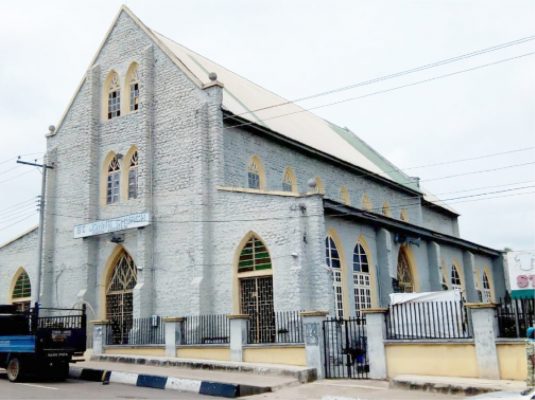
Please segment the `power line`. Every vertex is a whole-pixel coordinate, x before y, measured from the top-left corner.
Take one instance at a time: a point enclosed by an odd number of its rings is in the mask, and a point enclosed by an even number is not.
[[[522,44],[535,39],[535,36],[529,36],[523,38],[467,53],[457,56],[440,60],[413,68],[395,73],[378,77],[326,91],[307,96],[302,97],[276,104],[247,111],[236,115],[240,116],[246,114],[282,106],[314,98],[352,89],[384,81],[390,79],[422,71],[462,60],[483,54]]]
[[[30,218],[31,217],[35,216],[35,212],[31,212],[33,213],[27,215],[19,220],[12,223],[6,226],[4,226],[0,229],[3,230],[4,230],[8,228],[18,224]]]
[[[463,176],[476,174],[492,172],[507,169],[521,167],[535,164],[535,162],[527,162],[525,163],[515,164],[489,169],[471,171],[463,173],[450,175],[436,178],[426,179],[421,180],[421,182],[426,181],[426,182],[446,179]]]
[[[9,178],[2,181],[0,181],[0,184],[2,184],[13,180],[14,179],[18,178],[27,174],[28,174],[34,170],[28,170],[19,174]]]
[[[515,60],[535,54],[535,52],[530,52],[521,55],[507,58],[484,64],[450,73],[439,75],[429,78],[402,85],[387,89],[381,90],[358,96],[352,97],[329,103],[308,108],[300,108],[299,110],[288,113],[282,114],[260,120],[263,122],[291,115],[331,106],[365,98],[380,94],[388,93],[393,91],[418,85],[449,77],[503,63]],[[230,129],[244,126],[257,125],[256,121],[255,122],[242,123],[223,128],[225,129]]]

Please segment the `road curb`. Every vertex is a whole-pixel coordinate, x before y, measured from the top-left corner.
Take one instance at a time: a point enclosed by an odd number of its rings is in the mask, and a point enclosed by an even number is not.
[[[69,375],[70,378],[89,381],[106,383],[118,383],[151,388],[167,390],[174,390],[199,394],[231,398],[261,393],[270,392],[271,388],[265,387],[208,381],[187,379],[173,377],[143,374],[128,372],[99,369],[71,367]]]

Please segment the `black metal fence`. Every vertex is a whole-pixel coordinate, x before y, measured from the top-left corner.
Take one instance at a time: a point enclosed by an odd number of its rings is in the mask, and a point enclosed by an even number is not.
[[[535,326],[535,299],[511,299],[509,296],[500,301],[496,309],[497,319],[498,317],[499,337],[506,338],[522,338],[526,337],[527,328],[531,326]]]
[[[183,344],[189,345],[202,344],[226,344],[230,342],[230,325],[226,314],[214,314],[212,315],[198,315],[185,317],[183,336]]]
[[[386,316],[386,329],[387,339],[392,340],[437,339],[463,339],[472,337],[471,323],[468,312],[463,302],[449,301],[438,301],[436,302],[406,303],[390,306],[389,311]]]
[[[257,314],[250,315],[247,325],[247,344],[265,344],[269,343],[292,344],[299,344],[304,343],[302,318],[299,311],[279,311],[271,313]]]
[[[324,358],[326,378],[340,378],[367,379],[369,370],[369,362],[367,352],[367,344],[366,321],[364,317],[353,317],[348,319],[334,318],[323,321]]]
[[[153,316],[145,318],[136,318],[132,319],[132,324],[130,329],[122,329],[116,324],[107,325],[105,343],[108,345],[150,345],[165,344],[165,328],[162,317],[157,316]]]

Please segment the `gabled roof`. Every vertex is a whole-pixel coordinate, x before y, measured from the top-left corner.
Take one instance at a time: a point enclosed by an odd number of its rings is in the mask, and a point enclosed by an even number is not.
[[[37,231],[38,227],[38,225],[36,225],[23,232],[17,236],[13,238],[8,240],[8,241],[1,244],[0,245],[0,249],[1,249],[26,236],[29,235],[34,232]]]
[[[161,34],[150,29],[131,12],[126,6],[122,6],[109,31],[107,37],[115,25],[122,12],[126,13],[192,81],[200,87],[212,84],[208,74],[216,72],[217,80],[223,84],[223,108],[233,114],[254,124],[262,126],[295,141],[396,183],[414,191],[422,192],[426,200],[436,204],[437,199],[430,197],[419,188],[416,182],[392,164],[353,133],[346,128],[341,128],[329,122],[293,103],[181,45]],[[90,66],[94,63],[104,45],[104,39]],[[438,205],[450,212],[456,213],[444,204]]]

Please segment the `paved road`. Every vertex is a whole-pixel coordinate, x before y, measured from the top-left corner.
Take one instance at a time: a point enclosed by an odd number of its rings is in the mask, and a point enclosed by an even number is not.
[[[0,399],[74,399],[78,400],[89,399],[167,399],[194,400],[205,400],[216,399],[216,397],[195,395],[196,394],[175,391],[146,388],[119,384],[102,385],[101,383],[75,380],[68,380],[64,382],[36,381],[21,383],[12,383],[8,381],[4,372],[0,370]]]

